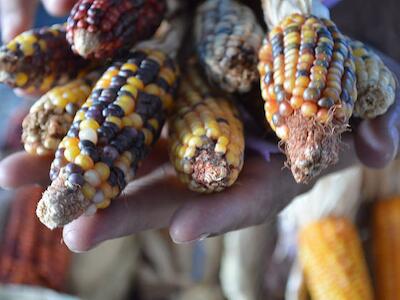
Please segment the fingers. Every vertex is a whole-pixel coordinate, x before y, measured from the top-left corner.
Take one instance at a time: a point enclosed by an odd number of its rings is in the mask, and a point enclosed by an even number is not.
[[[9,156],[0,162],[0,187],[7,189],[14,188],[29,184],[39,184],[46,187],[49,183],[49,169],[52,161],[52,157],[43,157],[33,156],[22,151]]]
[[[57,16],[62,16],[66,15],[77,1],[75,0],[42,0],[43,4],[48,12],[52,15]]]
[[[399,141],[400,119],[400,96],[398,91],[397,94],[397,99],[387,113],[372,120],[363,120],[355,132],[356,151],[361,161],[368,167],[381,168],[385,166],[395,158],[398,153]]]
[[[103,241],[139,232],[145,230],[167,227],[174,212],[187,198],[193,198],[194,194],[181,185],[177,180],[171,165],[166,164],[145,177],[130,183],[122,196],[112,202],[111,206],[97,213],[92,217],[82,217],[64,227],[63,235],[65,244],[73,251],[78,252],[87,251]]]
[[[37,0],[13,0],[11,1],[0,1],[0,16],[1,22],[2,38],[3,42],[8,42],[17,35],[24,31],[28,29],[32,26],[37,4]]]
[[[246,159],[244,168],[236,184],[222,193],[202,196],[185,202],[178,210],[173,217],[170,228],[170,234],[173,240],[178,243],[189,242],[224,233],[229,231],[259,224],[273,220],[278,212],[283,208],[296,196],[312,188],[313,184],[296,184],[289,169],[283,168],[284,160],[283,155],[272,155],[269,163],[256,156],[250,157]],[[349,137],[346,137],[339,163],[325,171],[323,175],[340,170],[356,163],[357,159]]]

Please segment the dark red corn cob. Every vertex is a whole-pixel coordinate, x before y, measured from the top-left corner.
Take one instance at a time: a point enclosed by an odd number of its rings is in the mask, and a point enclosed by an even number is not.
[[[75,52],[84,57],[108,58],[113,56],[121,49],[128,49],[137,42],[151,37],[162,21],[166,8],[166,4],[165,0],[147,0],[143,1],[133,0],[79,0],[72,10],[68,19],[67,32],[67,38],[72,47]]]
[[[0,283],[32,285],[50,288],[59,291],[63,291],[71,255],[66,246],[61,243],[61,230],[51,231],[44,227],[37,219],[34,214],[37,202],[41,195],[42,191],[41,187],[34,187],[30,186],[19,189],[15,194],[12,202],[5,233],[4,238],[1,243],[0,260]]]

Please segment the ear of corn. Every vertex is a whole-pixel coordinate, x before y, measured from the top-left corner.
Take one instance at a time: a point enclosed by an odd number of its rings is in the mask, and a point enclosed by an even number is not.
[[[244,92],[250,90],[251,86],[258,78],[256,67],[258,61],[257,56],[258,51],[261,46],[263,32],[250,8],[241,4],[234,0],[208,0],[198,7],[195,23],[196,46],[200,62],[204,67],[211,79],[226,91],[231,92],[237,91]]]
[[[65,281],[68,273],[71,254],[67,248],[61,241],[62,234],[60,230],[55,231],[51,231],[44,227],[37,219],[34,214],[37,202],[42,192],[41,188],[35,187],[25,187],[17,190],[13,199],[8,217],[8,221],[5,228],[5,235],[1,243],[0,256],[0,283],[5,284],[32,285],[50,288],[59,291],[63,291],[65,287]]]
[[[85,212],[89,214],[95,213],[98,208],[105,208],[109,205],[111,200],[118,196],[127,184],[134,176],[138,165],[144,158],[158,138],[165,119],[166,112],[171,109],[173,96],[177,85],[178,73],[173,61],[160,51],[144,49],[132,52],[127,60],[113,63],[96,84],[90,96],[82,107],[77,113],[67,135],[60,144],[51,167],[50,176],[53,181],[51,186],[47,189],[38,205],[37,214],[40,220],[49,228],[53,228],[67,224]]]
[[[376,287],[376,299],[383,300],[390,300],[399,298],[400,274],[400,254],[399,250],[400,244],[400,196],[388,199],[384,199],[375,203],[373,208],[372,223],[372,231],[374,271]]]
[[[28,31],[21,34],[5,45],[0,48],[0,81],[9,85],[14,88],[19,88],[29,92],[39,92],[44,93],[53,87],[57,85],[63,84],[79,75],[89,66],[89,62],[82,59],[73,53],[66,39],[66,32],[65,25],[56,25],[49,27],[45,27]]]
[[[389,107],[393,104],[395,99],[396,83],[395,77],[378,56],[372,50],[367,48],[362,42],[349,39],[349,42],[352,49],[355,62],[357,83],[358,98],[355,104],[354,113],[355,116],[363,118],[374,118],[385,113]]]
[[[25,118],[22,124],[23,128],[22,139],[25,149],[28,153],[41,156],[54,154],[59,144],[67,133],[71,125],[77,111],[81,107],[88,97],[95,82],[100,76],[100,71],[95,71],[86,76],[72,81],[64,85],[59,86],[52,89],[40,98],[31,108],[29,113]]]
[[[154,33],[162,21],[166,8],[166,4],[165,0],[146,0],[142,1],[130,0],[113,1],[109,0],[80,0],[74,6],[68,19],[68,33],[67,37],[74,51],[84,57],[108,58],[113,56],[121,49],[128,49],[137,42],[148,38]]]
[[[170,119],[170,159],[176,170],[180,179],[192,190],[205,193],[220,191],[233,184],[236,180],[243,165],[244,145],[243,126],[235,107],[228,99],[215,95],[201,78],[196,71],[192,70],[185,73],[181,86],[174,116]]]
[[[357,93],[355,82],[355,69],[351,51],[345,38],[330,20],[293,14],[284,19],[280,24],[270,31],[259,53],[260,62],[259,67],[262,96],[265,101],[265,112],[266,118],[274,131],[284,144],[289,164],[297,182],[307,182],[329,165],[335,163],[338,159],[340,134],[345,131],[352,112]]]
[[[350,221],[344,218],[332,217],[328,217],[305,226],[299,233],[299,250],[298,255],[306,277],[306,283],[311,294],[312,300],[364,300],[373,299],[371,283],[367,270],[366,264],[361,245],[356,229]]]

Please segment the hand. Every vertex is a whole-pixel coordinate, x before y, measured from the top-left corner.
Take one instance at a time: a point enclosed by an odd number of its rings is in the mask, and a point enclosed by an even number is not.
[[[7,42],[20,33],[29,29],[33,24],[37,6],[40,0],[0,0],[0,13],[2,36],[3,42]],[[67,14],[77,0],[42,0],[44,6],[51,15],[60,16]]]
[[[261,223],[275,216],[294,197],[312,187],[312,183],[307,186],[296,184],[289,170],[282,168],[285,158],[281,155],[272,155],[270,163],[266,161],[259,155],[249,150],[246,156],[243,170],[236,184],[222,193],[207,195],[201,195],[188,191],[176,178],[173,170],[168,161],[165,141],[160,141],[140,169],[139,179],[129,184],[120,198],[115,200],[108,209],[98,212],[94,217],[82,217],[63,228],[64,241],[72,251],[86,251],[104,241],[145,230],[169,227],[171,238],[179,243],[192,241]],[[325,174],[353,165],[359,160],[367,166],[383,167],[395,158],[398,152],[400,121],[400,96],[398,92],[396,102],[385,115],[374,120],[362,121],[353,133],[345,136],[343,149],[340,154],[340,162],[326,171]],[[13,155],[0,162],[0,187],[13,188],[33,183],[48,185],[48,174],[51,158],[34,157],[22,152]],[[393,70],[398,74],[394,65]]]

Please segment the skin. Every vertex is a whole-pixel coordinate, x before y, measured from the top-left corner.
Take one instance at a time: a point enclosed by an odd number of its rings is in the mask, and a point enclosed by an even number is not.
[[[165,141],[160,141],[151,154],[144,162],[137,180],[129,184],[121,197],[113,202],[110,207],[99,212],[94,217],[82,217],[64,227],[63,234],[65,243],[72,251],[80,252],[89,250],[104,241],[150,229],[169,228],[171,238],[178,243],[186,243],[272,220],[280,210],[296,196],[310,189],[313,184],[306,185],[296,184],[289,170],[283,167],[285,159],[282,154],[273,154],[269,163],[256,152],[247,149],[244,168],[236,184],[222,193],[207,195],[200,195],[189,191],[177,179],[173,169],[168,161]],[[386,114],[375,119],[362,121],[353,127],[353,132],[345,136],[339,163],[326,170],[325,174],[339,170],[361,162],[368,167],[382,168],[391,162],[398,154],[400,122],[400,96],[398,93],[396,102]],[[0,187],[12,189],[35,183],[44,186],[49,185],[48,172],[52,158],[35,157],[22,152],[11,155],[0,162]],[[4,7],[14,10],[13,14],[24,20],[15,31],[2,27],[8,38],[26,29],[32,23],[27,16],[21,17],[21,7],[34,1],[8,1],[2,0],[0,4],[4,15]],[[72,1],[42,1],[51,13],[61,14],[71,7]],[[389,59],[385,62],[398,76],[400,72],[399,64]]]

